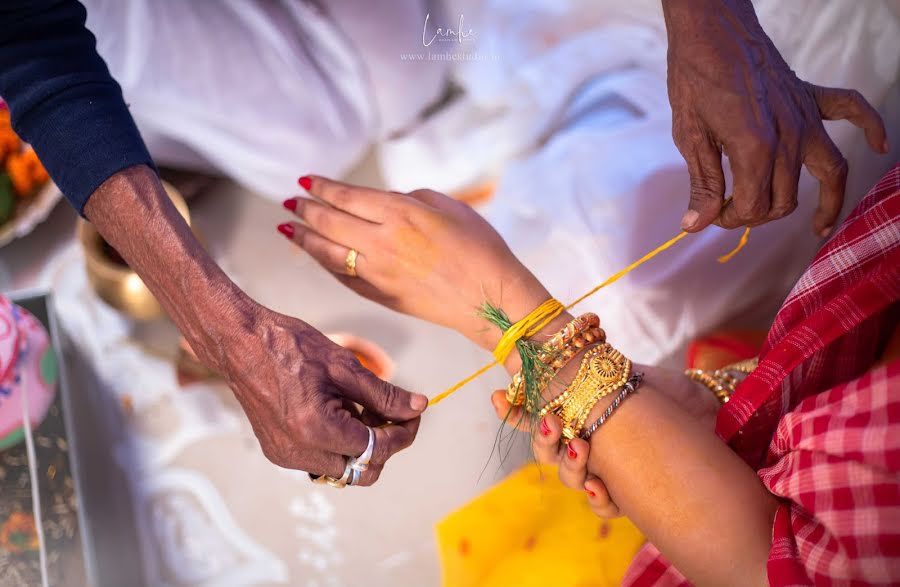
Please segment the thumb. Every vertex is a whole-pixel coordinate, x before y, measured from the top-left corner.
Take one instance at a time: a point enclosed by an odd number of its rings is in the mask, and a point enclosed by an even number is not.
[[[681,226],[683,230],[690,232],[697,232],[713,223],[719,215],[722,207],[725,190],[725,183],[721,160],[721,154],[717,147],[709,140],[704,139],[694,143],[682,151],[690,173],[690,199],[687,212],[683,216]]]
[[[363,406],[368,410],[387,421],[400,422],[410,420],[418,417],[426,410],[428,403],[428,398],[422,394],[412,393],[383,380],[377,377],[354,360],[350,368],[344,368],[334,369],[332,375],[333,383],[339,387],[345,397]]]

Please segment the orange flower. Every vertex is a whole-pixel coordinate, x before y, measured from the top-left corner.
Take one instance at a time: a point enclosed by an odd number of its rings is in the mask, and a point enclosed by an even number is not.
[[[21,147],[21,142],[17,135],[10,129],[4,129],[0,124],[0,164],[2,164],[10,154],[18,153]]]
[[[4,548],[7,552],[16,554],[39,549],[39,540],[36,529],[34,517],[30,514],[22,512],[13,512],[0,529],[0,547]]]
[[[46,171],[33,150],[29,149],[20,153],[14,153],[8,156],[6,163],[6,170],[12,181],[14,190],[18,197],[26,197],[32,194],[36,188],[46,182],[49,178]]]

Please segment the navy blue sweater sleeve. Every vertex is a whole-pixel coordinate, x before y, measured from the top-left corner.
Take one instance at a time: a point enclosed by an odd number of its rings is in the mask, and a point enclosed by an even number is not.
[[[14,129],[23,139],[31,144],[52,178],[80,214],[91,194],[111,175],[130,166],[145,164],[153,167],[153,163],[124,101],[120,87],[112,78],[105,63],[96,51],[95,38],[85,26],[86,10],[77,0],[0,0],[0,95],[8,104]]]

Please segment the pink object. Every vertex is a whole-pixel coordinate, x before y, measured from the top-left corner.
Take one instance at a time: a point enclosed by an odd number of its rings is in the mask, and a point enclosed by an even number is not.
[[[0,295],[0,451],[20,443],[24,438],[23,401],[27,392],[27,405],[29,418],[32,428],[37,427],[44,419],[55,397],[57,378],[57,365],[48,334],[42,324],[26,310],[11,303]]]

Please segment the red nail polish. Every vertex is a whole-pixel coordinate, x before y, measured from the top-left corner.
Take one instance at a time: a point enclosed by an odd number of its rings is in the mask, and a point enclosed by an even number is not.
[[[567,455],[569,459],[575,460],[578,456],[576,451],[570,445],[568,446],[567,447]]]
[[[540,426],[541,432],[543,436],[549,436],[549,435],[551,431],[549,427],[549,426],[544,418],[543,419],[542,417]]]
[[[588,496],[592,498],[596,497],[596,493],[590,490],[586,490],[586,492],[588,495]]]
[[[310,190],[312,181],[310,177],[306,176],[303,176],[298,179],[298,184],[305,190]]]
[[[288,210],[293,212],[296,211],[297,207],[297,200],[293,198],[289,199],[288,199],[283,202],[283,206]]]
[[[289,239],[293,238],[295,230],[292,224],[285,223],[278,225],[277,230]]]

